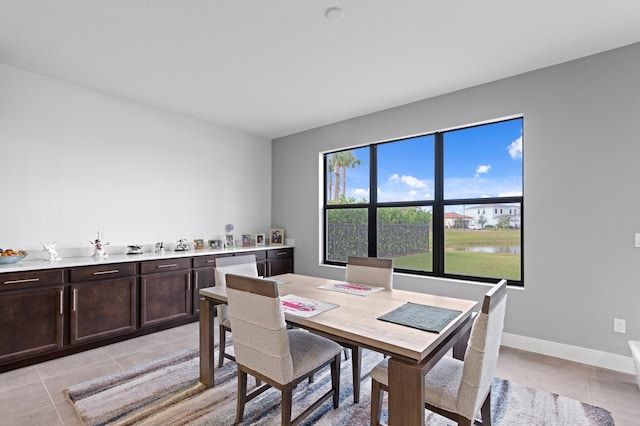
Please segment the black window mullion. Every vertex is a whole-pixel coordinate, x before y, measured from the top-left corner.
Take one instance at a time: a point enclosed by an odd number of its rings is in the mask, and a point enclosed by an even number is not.
[[[368,257],[377,257],[377,235],[378,231],[377,222],[377,207],[378,202],[377,197],[377,146],[373,144],[370,148],[370,185],[369,198],[370,200],[368,214],[368,224],[369,228],[368,237]]]
[[[437,275],[443,274],[444,270],[444,206],[443,202],[444,192],[444,160],[443,133],[439,132],[434,134],[434,203],[432,216],[433,248],[432,254],[433,260],[433,273]]]

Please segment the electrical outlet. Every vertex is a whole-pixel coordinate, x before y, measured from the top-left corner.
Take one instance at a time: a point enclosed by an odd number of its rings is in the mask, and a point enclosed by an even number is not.
[[[626,321],[623,319],[614,319],[614,332],[621,333],[626,333]]]

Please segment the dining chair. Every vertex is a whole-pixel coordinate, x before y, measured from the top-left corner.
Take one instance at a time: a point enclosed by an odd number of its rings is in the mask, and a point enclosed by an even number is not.
[[[236,424],[240,424],[244,416],[245,404],[271,387],[279,389],[281,393],[281,425],[297,424],[330,398],[333,398],[333,408],[338,408],[339,397],[341,346],[330,339],[299,329],[287,329],[276,282],[257,278],[228,274],[226,278],[227,288],[227,295],[238,374],[238,386]],[[292,420],[292,392],[297,384],[329,364],[331,369],[331,388],[309,407]],[[251,375],[266,383],[247,394],[247,375]]]
[[[443,357],[424,377],[425,408],[457,422],[458,425],[472,425],[480,411],[483,426],[491,426],[491,386],[493,381],[498,358],[506,306],[506,280],[502,280],[484,295],[481,312],[474,320],[464,360],[459,360],[452,357]],[[371,371],[372,382],[371,425],[379,425],[382,406],[383,391],[388,391],[388,365],[386,359]]]
[[[255,255],[243,255],[239,256],[220,257],[214,259],[215,283],[216,286],[226,286],[226,274],[230,273],[252,277],[258,277],[257,263]],[[226,351],[226,339],[227,333],[231,333],[231,329],[227,305],[221,304],[217,306],[217,312],[219,327],[219,347],[218,368],[222,367],[225,358],[235,361],[235,357]]]
[[[393,260],[385,258],[376,258],[356,256],[348,256],[345,275],[345,281],[349,283],[361,284],[389,289],[393,288]],[[348,358],[348,351],[350,348],[352,355],[352,375],[354,394],[354,403],[359,403],[360,386],[361,380],[369,375],[368,371],[364,376],[361,372],[362,348],[347,342],[340,342],[345,348],[345,358]]]

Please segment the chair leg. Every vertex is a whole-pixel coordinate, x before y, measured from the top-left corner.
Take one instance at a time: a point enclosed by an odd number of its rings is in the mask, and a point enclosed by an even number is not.
[[[341,354],[336,354],[334,361],[331,365],[331,374],[333,394],[333,408],[336,409],[339,407],[340,387],[340,374]]]
[[[292,405],[292,395],[293,387],[291,384],[287,384],[282,390],[281,415],[281,426],[287,426],[291,425]]]
[[[247,392],[247,373],[238,369],[237,375],[238,389],[237,399],[236,418],[236,424],[241,424],[244,413],[244,410],[246,402]]]
[[[219,351],[218,368],[221,368],[223,365],[225,352],[226,332],[225,328],[221,325],[219,325],[219,334],[220,338],[219,343]]]
[[[372,379],[371,404],[370,426],[377,426],[380,422],[382,411],[383,390],[382,390],[380,382]]]
[[[361,347],[357,346],[357,347],[352,348],[352,375],[354,395],[354,404],[359,402],[360,389],[361,381],[361,371],[362,351]]]
[[[491,411],[491,392],[490,390],[487,396],[487,397],[483,403],[481,410],[482,425],[485,426],[491,426],[492,424]]]

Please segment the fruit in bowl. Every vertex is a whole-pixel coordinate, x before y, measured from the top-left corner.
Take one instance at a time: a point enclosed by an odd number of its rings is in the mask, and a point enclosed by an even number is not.
[[[7,250],[0,249],[0,264],[8,264],[15,263],[23,259],[27,256],[28,252],[23,250],[19,250],[15,251],[11,249],[5,249]]]

